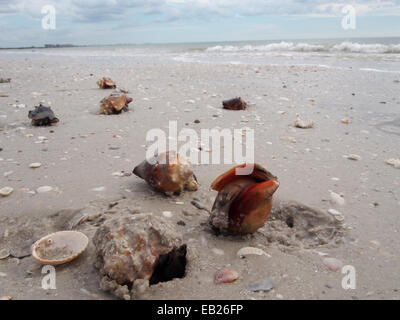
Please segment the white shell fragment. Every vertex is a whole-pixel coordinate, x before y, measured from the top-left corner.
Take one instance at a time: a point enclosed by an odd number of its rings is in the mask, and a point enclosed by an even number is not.
[[[49,186],[41,186],[43,187],[39,187],[36,191],[39,193],[47,193],[53,190],[53,187]]]
[[[313,120],[305,121],[297,117],[297,120],[295,122],[295,127],[305,129],[309,129],[314,127],[315,121]]]
[[[340,212],[334,209],[329,209],[328,212],[329,213],[338,221],[341,222],[345,220],[344,215]]]
[[[13,188],[9,187],[5,187],[1,189],[0,190],[0,196],[1,196],[5,197],[10,195],[14,190]]]
[[[347,156],[346,155],[347,159],[354,161],[358,161],[362,160],[361,156],[355,154],[351,154]]]
[[[41,167],[41,163],[32,163],[29,165],[30,166],[28,167],[33,169]]]
[[[272,257],[271,256],[261,249],[253,247],[244,247],[237,252],[237,256],[242,257],[244,257],[250,255],[256,255],[260,256],[264,255],[270,257]]]
[[[0,260],[2,260],[8,258],[10,255],[10,251],[7,249],[1,249],[0,252]]]
[[[395,168],[400,169],[400,159],[388,159],[390,160],[386,160],[385,163],[394,167]]]
[[[331,192],[330,194],[332,202],[335,204],[340,205],[338,206],[343,206],[345,203],[345,201],[343,197],[338,194],[334,192]]]
[[[34,259],[43,264],[50,265],[60,265],[72,261],[82,254],[87,248],[89,241],[88,237],[83,233],[75,231],[61,231],[49,235],[39,240],[32,245],[32,255]]]

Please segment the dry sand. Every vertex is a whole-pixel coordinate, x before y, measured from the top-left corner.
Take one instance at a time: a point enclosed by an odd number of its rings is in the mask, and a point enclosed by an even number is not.
[[[29,255],[29,246],[43,235],[66,228],[66,224],[82,207],[93,219],[76,227],[91,237],[102,220],[118,215],[150,212],[160,216],[164,210],[172,213],[170,220],[183,235],[191,251],[186,278],[151,286],[149,299],[400,299],[399,227],[400,223],[400,171],[384,162],[389,158],[400,158],[399,82],[398,74],[308,67],[266,67],[231,65],[138,63],[126,60],[120,63],[101,60],[65,59],[42,60],[38,59],[0,59],[0,77],[12,79],[11,83],[0,84],[0,103],[0,188],[7,186],[14,188],[12,195],[0,199],[0,249],[10,249],[14,256]],[[252,127],[256,133],[256,161],[278,176],[281,185],[276,195],[276,206],[266,226],[254,235],[245,237],[213,236],[206,224],[208,214],[189,204],[194,197],[210,208],[216,195],[209,187],[214,178],[233,165],[202,165],[193,167],[201,185],[199,191],[169,198],[156,192],[135,176],[117,177],[111,174],[120,171],[129,172],[145,158],[146,132],[154,127],[168,131],[169,120],[178,120],[178,128],[233,128]],[[100,273],[93,267],[94,249],[91,242],[88,249],[77,261],[57,267],[57,290],[44,291],[41,287],[41,265],[31,258],[0,260],[0,296],[11,296],[15,299],[113,299],[113,295],[100,291]],[[99,101],[110,93],[96,88],[96,81],[103,76],[110,76],[121,87],[130,90],[133,101],[130,112],[117,116],[98,116]],[[52,107],[60,121],[55,127],[32,128],[26,113],[41,101]],[[342,290],[342,273],[329,271],[322,262],[327,255],[357,268],[357,290]],[[294,226],[279,209],[280,201],[295,201],[319,209],[316,217],[294,209]],[[214,272],[226,266],[235,269],[241,276],[234,284],[213,285]],[[221,101],[240,95],[252,105],[249,110],[236,112],[221,110]],[[271,292],[256,293],[246,290],[249,283],[271,278],[276,286]],[[271,256],[252,256],[242,259],[236,256],[238,249],[249,246],[261,248]],[[346,217],[343,225],[319,219],[335,208]],[[313,129],[294,128],[297,113],[303,119],[316,121]],[[344,206],[331,203],[330,190],[344,196]],[[323,235],[330,229],[333,233],[320,241],[309,229],[319,227]],[[31,192],[42,186],[52,186],[53,190],[47,193]],[[351,161],[343,156],[352,154],[359,155],[359,161]],[[41,168],[28,168],[34,162],[42,163]],[[342,118],[350,118],[351,124],[342,124]]]

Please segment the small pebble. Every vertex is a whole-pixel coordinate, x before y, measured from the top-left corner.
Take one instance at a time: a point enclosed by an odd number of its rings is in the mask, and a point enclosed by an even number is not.
[[[348,159],[354,161],[360,161],[362,159],[361,156],[354,154],[350,154],[352,155],[348,155],[347,158]]]
[[[171,218],[172,217],[172,213],[169,211],[166,211],[162,212],[163,216],[167,218]]]
[[[254,292],[263,291],[269,291],[273,289],[274,287],[274,282],[270,279],[266,279],[249,285],[248,288],[249,290]]]
[[[28,167],[33,169],[41,167],[41,163],[32,163],[29,165],[30,166]]]

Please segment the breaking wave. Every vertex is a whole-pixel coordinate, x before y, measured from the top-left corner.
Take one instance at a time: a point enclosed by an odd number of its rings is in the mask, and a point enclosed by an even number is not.
[[[274,43],[263,45],[226,46],[219,46],[210,47],[205,50],[208,52],[231,52],[229,53],[242,52],[314,52],[341,53],[339,52],[348,53],[384,54],[400,54],[400,44],[391,44],[387,45],[383,44],[363,44],[351,42],[343,42],[339,44],[311,44],[305,43],[283,42]]]

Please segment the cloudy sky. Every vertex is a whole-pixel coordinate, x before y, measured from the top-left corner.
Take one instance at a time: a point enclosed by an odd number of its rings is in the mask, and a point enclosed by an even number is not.
[[[244,40],[267,40],[320,38],[389,37],[400,36],[400,0],[364,0],[339,2],[314,0],[139,0],[0,0],[0,47],[29,46],[33,45],[40,46],[46,43],[101,44],[225,41]],[[353,5],[357,14],[356,30],[343,30],[341,21],[344,15],[341,10],[347,5]],[[56,30],[46,30],[42,28],[42,19],[46,16],[42,12],[42,8],[47,5],[53,5],[56,11]]]

